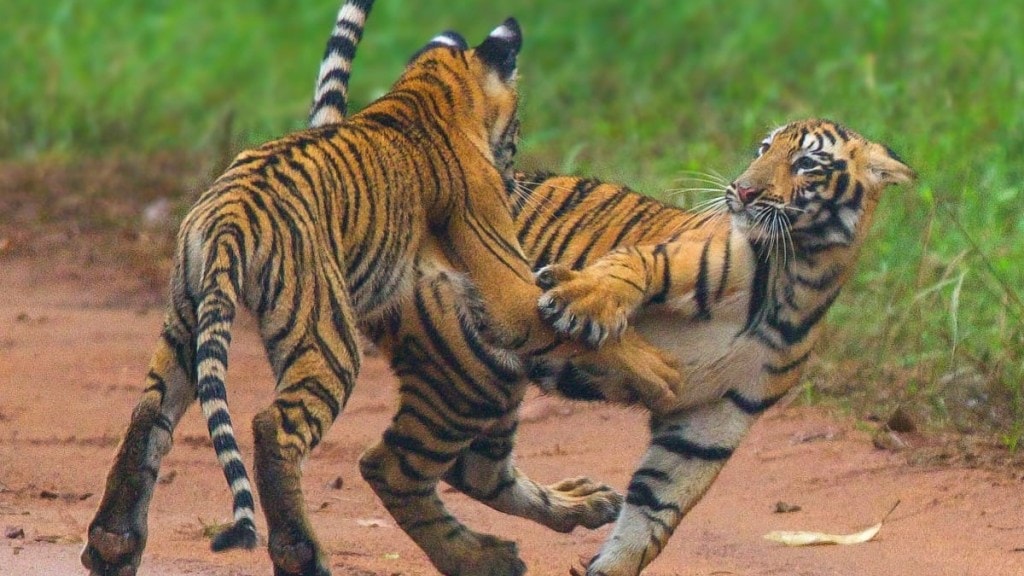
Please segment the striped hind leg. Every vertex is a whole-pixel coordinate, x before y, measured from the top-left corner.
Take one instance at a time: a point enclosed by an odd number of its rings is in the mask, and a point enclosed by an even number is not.
[[[531,520],[559,532],[569,532],[578,526],[594,529],[616,519],[622,505],[623,497],[609,486],[584,477],[570,478],[545,486],[530,479],[513,464],[513,453],[517,420],[514,413],[499,421],[476,438],[445,476],[445,480],[458,490],[499,511]]]
[[[755,416],[744,405],[724,399],[672,415],[652,418],[652,441],[630,482],[625,503],[613,530],[589,565],[572,569],[573,575],[602,576],[636,576],[659,555],[683,517],[704,495],[746,433]]]
[[[301,485],[301,463],[322,438],[344,406],[353,389],[359,366],[359,348],[354,320],[342,281],[329,282],[299,282],[295,290],[309,290],[294,297],[296,307],[261,318],[261,333],[277,378],[276,398],[272,404],[254,417],[255,477],[260,500],[268,525],[268,547],[276,575],[329,575],[327,560],[317,540],[306,512]]]
[[[514,543],[470,530],[450,514],[437,494],[437,483],[483,432],[504,421],[514,422],[514,412],[522,398],[526,383],[517,357],[481,339],[483,309],[475,290],[463,276],[445,270],[431,271],[419,279],[413,301],[404,307],[400,324],[388,326],[389,333],[377,337],[378,344],[391,355],[393,367],[401,380],[400,406],[382,440],[360,458],[360,470],[399,525],[419,545],[442,574],[466,576],[517,576],[525,571]]]
[[[129,576],[136,573],[147,538],[147,513],[162,458],[172,447],[172,432],[183,414],[196,397],[196,389],[191,366],[193,358],[191,329],[172,310],[168,316],[157,348],[151,361],[143,394],[135,408],[107,478],[104,495],[97,511],[88,528],[87,541],[81,556],[81,563],[95,576]]]

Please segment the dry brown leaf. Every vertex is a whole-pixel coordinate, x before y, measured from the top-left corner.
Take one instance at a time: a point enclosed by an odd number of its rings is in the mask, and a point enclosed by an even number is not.
[[[847,545],[863,543],[871,540],[881,529],[883,523],[880,522],[860,532],[841,535],[807,531],[773,531],[766,534],[763,538],[781,543],[788,546],[803,546],[829,544]]]
[[[840,545],[850,545],[864,543],[873,539],[880,531],[885,521],[895,508],[900,504],[898,500],[878,523],[859,532],[848,534],[832,534],[809,531],[773,531],[766,534],[763,538],[789,546],[804,546],[833,544]]]

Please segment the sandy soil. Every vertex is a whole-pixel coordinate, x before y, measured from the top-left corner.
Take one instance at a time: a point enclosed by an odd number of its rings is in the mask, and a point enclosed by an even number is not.
[[[791,405],[771,410],[756,426],[705,499],[686,518],[662,556],[644,573],[651,575],[1024,575],[1024,492],[1020,467],[975,467],[907,456],[920,453],[875,449],[868,425],[830,416],[820,409]],[[83,574],[78,559],[85,528],[98,502],[117,441],[136,400],[162,315],[149,281],[114,267],[84,267],[50,258],[6,255],[0,246],[0,529],[0,575]],[[394,381],[381,358],[369,358],[350,406],[304,469],[308,504],[336,575],[417,575],[434,573],[424,556],[398,528],[358,475],[355,459],[383,430],[394,404]],[[242,575],[272,572],[264,550],[211,554],[203,527],[229,518],[230,498],[197,410],[191,410],[176,433],[176,447],[166,459],[150,515],[150,541],[140,572],[153,575]],[[645,442],[645,415],[608,406],[574,404],[532,396],[526,405],[517,459],[533,477],[548,482],[584,473],[623,488]],[[443,495],[457,515],[473,527],[515,539],[532,574],[566,574],[569,564],[596,551],[608,528],[563,535],[493,512],[446,489]],[[244,454],[252,455],[248,418],[270,399],[272,380],[250,322],[242,322],[231,351],[229,392]],[[896,501],[901,502],[874,542],[858,545],[787,548],[761,538],[772,529],[798,529],[853,532],[877,522]],[[801,507],[798,512],[776,513],[777,501]],[[910,437],[911,444],[928,438]]]

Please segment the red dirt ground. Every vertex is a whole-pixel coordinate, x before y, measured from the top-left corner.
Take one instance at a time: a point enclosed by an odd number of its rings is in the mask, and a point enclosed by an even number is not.
[[[792,406],[775,408],[761,419],[704,500],[684,520],[662,556],[644,573],[650,575],[851,575],[1024,575],[1024,470],[1015,466],[970,468],[957,464],[874,448],[868,426],[827,414],[823,409]],[[161,321],[161,294],[154,294],[150,280],[112,266],[81,266],[54,254],[19,255],[0,247],[0,529],[0,575],[83,574],[78,558],[85,529],[102,492],[103,479],[136,398]],[[382,432],[394,404],[394,381],[381,358],[368,358],[351,404],[306,465],[304,483],[309,508],[336,575],[433,575],[427,559],[395,525],[356,471],[357,456]],[[149,517],[150,539],[140,573],[154,575],[267,575],[272,571],[265,551],[212,554],[202,528],[230,517],[230,498],[197,409],[191,410],[177,431],[175,448],[166,459]],[[520,466],[543,482],[586,473],[623,489],[645,443],[645,415],[605,405],[582,405],[531,396],[523,410],[524,422],[517,453]],[[593,554],[609,529],[556,534],[531,523],[501,515],[445,489],[444,496],[457,515],[473,527],[516,540],[532,575],[566,574],[570,563]],[[250,322],[241,322],[231,353],[229,391],[243,452],[251,463],[250,417],[271,397],[272,380]],[[770,530],[793,529],[852,532],[877,522],[896,501],[902,502],[874,541],[862,545],[789,548],[762,539]],[[802,507],[797,513],[775,513],[779,501]]]

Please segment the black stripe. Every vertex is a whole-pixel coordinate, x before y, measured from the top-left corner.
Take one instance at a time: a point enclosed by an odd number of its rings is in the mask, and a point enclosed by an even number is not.
[[[783,375],[802,366],[810,357],[810,350],[804,353],[804,354],[788,363],[778,366],[767,363],[763,365],[764,370],[771,375]]]
[[[762,257],[762,249],[751,241],[751,247],[755,257],[755,273],[751,281],[750,296],[746,323],[741,334],[749,331],[759,322],[762,310],[767,300],[768,292],[768,283],[770,274],[769,259]]]
[[[455,453],[448,451],[435,450],[427,447],[420,438],[404,434],[399,433],[394,430],[389,428],[383,435],[383,440],[387,445],[398,449],[408,453],[412,453],[418,456],[437,463],[443,463],[448,462],[454,459]]]
[[[569,362],[567,362],[559,374],[555,386],[559,393],[568,398],[577,400],[592,401],[604,400],[605,398],[599,387],[592,384],[588,374],[582,369]]]
[[[697,309],[696,320],[710,320],[711,316],[709,304],[709,259],[711,240],[706,240],[700,257],[698,275],[696,281],[694,297],[697,305]]]
[[[715,298],[716,302],[721,300],[723,297],[726,289],[728,277],[731,267],[731,242],[727,237],[725,244],[722,267],[722,269],[719,280],[719,285],[716,291]]]
[[[323,59],[324,60],[333,55],[339,55],[343,60],[350,61],[356,52],[356,43],[345,35],[332,35],[328,40]],[[338,22],[341,28],[357,32],[360,30],[357,26],[349,25],[345,27],[346,21]]]
[[[300,395],[304,394],[308,397],[315,398],[327,407],[331,415],[331,422],[335,420],[340,412],[340,403],[338,398],[322,383],[318,377],[306,377],[277,392],[284,393],[290,392]],[[345,374],[351,380],[351,375],[346,371]]]
[[[658,512],[670,510],[678,514],[682,511],[675,502],[664,502],[660,500],[651,488],[642,482],[635,479],[629,483],[627,491],[626,503],[630,505],[648,508],[654,511]]]
[[[672,476],[666,472],[658,469],[648,467],[644,467],[636,470],[633,474],[633,478],[641,477],[645,477],[667,483],[672,481]]]
[[[780,400],[786,393],[775,396],[761,399],[751,399],[744,396],[735,390],[731,389],[725,393],[724,397],[746,414],[751,415],[756,415],[762,413]]]
[[[805,316],[796,322],[792,322],[776,319],[769,322],[769,325],[777,331],[787,345],[792,345],[803,341],[807,334],[825,315],[839,294],[839,290],[837,290],[827,296],[824,302]]]
[[[651,445],[659,447],[679,456],[685,458],[692,458],[709,461],[719,461],[726,460],[733,454],[733,448],[725,447],[707,446],[703,446],[677,436],[658,436],[652,440]]]
[[[666,301],[671,283],[670,268],[670,264],[667,252],[666,244],[662,243],[657,246],[653,252],[654,261],[651,265],[657,268],[660,259],[662,267],[662,289],[647,301],[650,303],[655,304],[661,304]]]

